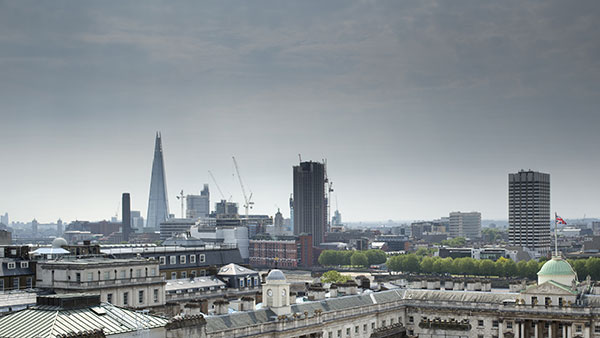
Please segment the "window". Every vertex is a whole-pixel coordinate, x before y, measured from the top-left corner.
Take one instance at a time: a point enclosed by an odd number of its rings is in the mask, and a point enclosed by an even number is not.
[[[152,268],[150,272],[150,276],[156,276],[156,269],[154,268]]]
[[[9,262],[7,265],[8,269],[15,269],[16,267],[16,263],[14,262]]]
[[[484,325],[484,320],[478,320],[478,325],[479,327],[483,327]]]
[[[190,262],[191,264],[195,264],[196,262],[196,255],[190,255]]]
[[[394,323],[394,319],[392,319],[394,318],[390,319],[390,325],[393,325]]]
[[[127,278],[126,277],[126,272],[125,270],[121,270],[119,274],[120,274],[120,278],[123,279]]]
[[[153,297],[154,303],[158,303],[159,301],[159,289],[154,289],[153,292]]]
[[[28,288],[32,288],[32,277],[27,277],[26,280],[26,287]]]
[[[184,255],[180,255],[180,264],[186,264],[186,256]]]
[[[367,332],[367,324],[364,324],[363,327],[363,332]]]
[[[498,328],[499,324],[500,323],[496,320],[495,319],[492,323],[492,327],[494,328]]]
[[[144,302],[144,292],[143,290],[139,290],[138,293],[138,302],[139,304],[143,304]]]
[[[169,259],[170,259],[170,263],[171,265],[175,265],[176,263],[176,261],[177,257],[175,256],[170,256]]]
[[[141,276],[141,274],[142,270],[140,269],[136,269],[136,278],[140,278]]]
[[[4,291],[4,279],[0,279],[0,291]]]
[[[596,333],[600,333],[600,325],[594,327],[594,332]]]
[[[200,253],[199,258],[200,263],[204,263],[205,261],[205,254],[201,254]]]
[[[371,325],[371,330],[374,330],[375,328],[375,322],[372,322]]]
[[[76,273],[76,282],[80,282],[81,280],[81,275],[80,273]]]
[[[409,323],[414,323],[414,318],[415,317],[411,316],[409,318]]]
[[[484,338],[484,335],[478,335],[478,338]]]
[[[342,335],[342,330],[338,330],[337,335],[339,337],[343,336]]]
[[[258,282],[258,278],[256,277],[254,277],[253,281],[254,279],[254,286],[258,286],[259,285]]]
[[[29,265],[27,261],[24,261],[20,262],[20,267],[23,268],[28,268],[29,266]]]
[[[196,277],[197,273],[197,271],[196,270],[192,270],[191,273],[191,277],[194,278]]]
[[[559,297],[558,302],[558,306],[561,307],[563,306],[563,298],[561,297]]]
[[[330,331],[328,334],[328,338],[332,338],[333,337],[333,333]]]
[[[110,278],[110,271],[105,271],[104,274],[104,278],[105,280],[109,280]]]
[[[124,305],[128,305],[128,292],[124,292],[123,295],[123,303]]]
[[[181,278],[187,278],[187,272],[186,271],[182,271],[181,274]]]
[[[357,333],[359,333],[359,326],[355,326],[355,331],[354,329],[355,333],[359,334]]]
[[[177,273],[176,272],[172,272],[171,275],[171,279],[177,279]]]
[[[242,288],[244,287],[244,279],[240,279],[239,282],[239,287]]]
[[[19,289],[20,286],[19,279],[18,277],[14,277],[13,280],[13,289]]]
[[[87,275],[87,281],[92,281],[93,279],[93,272],[88,272]]]
[[[165,265],[166,263],[166,257],[164,256],[160,256],[159,259],[159,264],[161,265]]]
[[[508,321],[506,326],[507,326],[508,329],[512,329],[513,327],[512,323],[513,324],[511,321]]]
[[[576,332],[578,333],[582,332],[582,326],[580,325],[576,325]]]
[[[346,331],[346,335],[349,336],[350,336],[350,328],[347,328]]]
[[[380,326],[385,327],[386,325],[386,320],[383,320],[382,323],[382,325]]]
[[[107,296],[107,303],[112,303],[112,299],[113,295],[112,293],[108,293]]]

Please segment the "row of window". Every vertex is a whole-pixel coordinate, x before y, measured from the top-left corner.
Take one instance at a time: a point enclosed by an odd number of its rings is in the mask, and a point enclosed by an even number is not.
[[[352,334],[352,329],[353,328],[349,327],[345,329],[345,336],[349,338]],[[354,329],[354,334],[359,336],[360,332],[360,326],[355,324]],[[362,326],[362,330],[363,334],[368,332],[368,324],[363,324]],[[343,333],[342,329],[338,329],[340,330],[337,330],[337,336],[335,337],[342,337],[342,333]],[[371,322],[371,331],[375,330],[376,323],[375,322]],[[387,321],[386,320],[382,320],[381,325],[381,327],[385,327],[387,325]],[[333,331],[330,331],[329,333],[328,331],[328,338],[334,338]],[[389,325],[391,325],[395,324],[395,322],[393,318],[389,320]],[[401,319],[399,317],[398,319],[398,323],[401,323]]]
[[[181,271],[179,272],[180,278],[184,278],[202,276],[206,276],[206,270],[199,270],[199,272],[196,270],[192,270],[190,271]],[[170,277],[170,279],[178,279],[178,273],[176,272],[171,272]],[[162,273],[162,276],[166,278],[166,273]]]
[[[102,275],[100,271],[97,271],[97,276],[98,276],[96,280],[101,280],[101,276],[102,276],[103,276],[103,280],[109,280],[118,278],[123,279],[127,278],[127,270],[118,270],[120,271],[115,270],[111,273],[109,269],[108,271],[104,271],[103,275]],[[150,270],[146,269],[144,273],[142,273],[143,269],[136,269],[134,275],[134,270],[130,268],[129,278],[138,278],[152,276],[152,277],[157,276],[156,268],[151,268]],[[94,272],[87,272],[87,281],[94,281]],[[75,276],[77,282],[81,282],[81,273],[77,272]]]
[[[178,264],[177,261],[178,256],[168,256],[169,258],[169,264],[172,265]],[[187,259],[187,255],[180,255],[179,258],[179,264],[186,264]],[[197,259],[196,255],[190,255],[189,258],[189,263],[194,265],[197,261]],[[199,263],[203,263],[206,261],[205,254],[199,254],[198,256],[198,260]],[[160,265],[166,265],[166,256],[161,256],[160,255],[159,260]]]
[[[15,269],[16,267],[16,262],[8,262],[7,264],[7,268],[10,269]],[[21,261],[20,264],[20,268],[28,268],[29,266],[29,262],[25,261]]]
[[[138,290],[138,304],[144,304],[144,298],[145,300],[144,294],[145,294],[144,290]],[[124,307],[129,305],[129,292],[123,292],[122,298]],[[153,292],[153,302],[158,304],[159,300],[159,289],[154,289]],[[113,302],[113,294],[108,292],[106,300],[107,302],[112,304]]]
[[[8,287],[8,289],[19,289],[20,287],[20,277],[14,277],[9,281],[13,282]],[[26,277],[26,288],[32,288],[32,277]],[[0,279],[0,291],[4,291],[5,287],[5,281],[4,279]]]

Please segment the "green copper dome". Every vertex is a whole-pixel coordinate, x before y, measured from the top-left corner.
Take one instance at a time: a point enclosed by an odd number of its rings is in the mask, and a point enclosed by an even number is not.
[[[576,273],[568,262],[563,259],[559,257],[554,257],[545,263],[537,274],[539,276],[576,276]]]

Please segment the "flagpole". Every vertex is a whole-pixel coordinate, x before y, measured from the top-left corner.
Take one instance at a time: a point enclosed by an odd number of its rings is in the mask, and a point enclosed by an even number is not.
[[[554,233],[555,237],[555,256],[558,257],[558,251],[557,234],[557,213],[555,213],[555,229]]]

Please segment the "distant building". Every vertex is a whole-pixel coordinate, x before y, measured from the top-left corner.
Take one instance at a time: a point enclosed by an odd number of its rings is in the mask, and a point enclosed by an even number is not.
[[[244,262],[248,262],[249,256],[249,245],[248,228],[244,226],[226,226],[204,227],[199,226],[197,227],[192,227],[190,233],[194,238],[198,238],[208,243],[213,243],[228,244],[237,247]]]
[[[138,229],[138,231],[142,229],[144,226],[144,219],[141,215],[141,211],[132,210],[130,211],[131,217],[131,227],[134,229]]]
[[[298,236],[264,236],[249,240],[250,245],[249,250],[250,257],[249,261],[250,265],[258,267],[283,268],[312,267],[313,261],[313,256],[312,239],[310,235]]]
[[[57,222],[57,236],[59,237],[63,235],[64,229],[64,225],[62,220],[60,219],[58,219]]]
[[[216,203],[215,206],[215,213],[217,218],[224,217],[224,218],[229,217],[238,217],[239,215],[238,208],[238,204],[233,202],[229,202],[225,200],[221,200],[221,201]]]
[[[543,254],[548,253],[551,246],[550,225],[551,221],[550,210],[550,175],[545,173],[521,170],[519,173],[511,173],[508,178],[509,188],[509,230],[508,228],[509,242],[513,246],[525,247]]]
[[[127,242],[130,240],[130,235],[132,232],[131,222],[130,203],[130,193],[122,193],[122,214],[121,231],[123,235],[123,240]]]
[[[12,242],[12,233],[9,231],[0,229],[0,245],[10,245]]]
[[[8,213],[3,214],[5,215],[0,215],[0,223],[5,224],[7,226],[9,226],[9,217]]]
[[[146,227],[149,228],[158,229],[161,223],[168,219],[169,214],[165,171],[161,136],[158,132],[156,135],[154,155],[152,170],[148,207],[148,211]]]
[[[204,184],[204,187],[200,194],[201,195],[186,195],[186,217],[194,219],[197,218],[205,218],[209,216],[210,212],[210,197],[209,188],[208,184]]]
[[[32,230],[32,237],[36,237],[38,234],[38,230],[39,224],[37,220],[35,219],[31,222]]]
[[[477,212],[451,212],[449,215],[449,229],[451,237],[462,237],[472,239],[481,237],[481,213]]]
[[[327,216],[327,208],[325,194],[325,180],[326,176],[324,163],[311,162],[302,162],[297,166],[293,166],[293,184],[294,234],[299,235],[303,233],[307,233],[313,235],[313,245],[316,247],[324,241],[324,233],[326,232]]]
[[[194,219],[186,218],[183,219],[179,218],[172,218],[167,220],[160,223],[160,239],[165,240],[178,234],[181,233],[189,232],[192,226],[193,226],[197,223]]]
[[[343,224],[342,221],[342,216],[339,210],[335,210],[334,215],[332,218],[332,226],[340,226]]]

